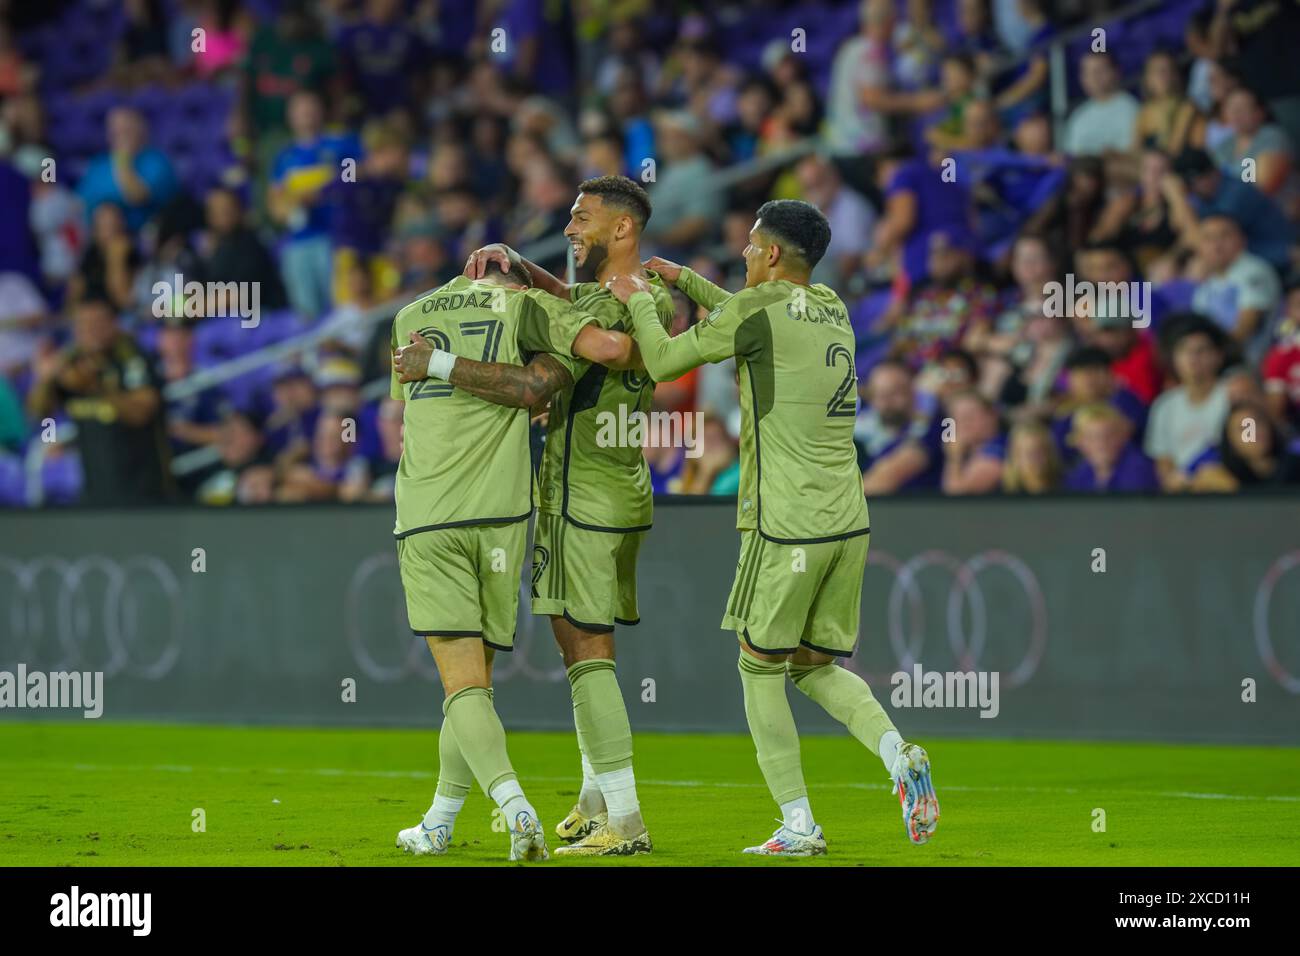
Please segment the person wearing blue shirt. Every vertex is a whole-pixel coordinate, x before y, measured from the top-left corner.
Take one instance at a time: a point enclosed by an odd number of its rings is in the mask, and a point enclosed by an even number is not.
[[[289,100],[286,114],[294,141],[279,152],[273,163],[269,199],[272,216],[287,229],[287,239],[281,252],[281,272],[287,295],[294,310],[307,319],[317,318],[329,311],[331,282],[331,206],[320,199],[326,186],[341,179],[343,161],[349,158],[361,162],[361,145],[354,135],[331,135],[323,132],[324,109],[319,94],[305,90],[296,92]]]
[[[1296,232],[1279,205],[1256,186],[1223,174],[1204,150],[1187,149],[1174,160],[1173,173],[1165,178],[1162,188],[1171,211],[1171,219],[1188,247],[1197,248],[1200,221],[1211,216],[1227,216],[1239,223],[1245,233],[1248,250],[1281,270],[1289,267],[1289,250],[1296,241]]]
[[[135,232],[167,203],[178,190],[178,182],[170,161],[163,152],[147,145],[148,133],[144,118],[131,107],[119,106],[109,111],[106,122],[109,151],[91,161],[78,187],[88,218],[101,203],[112,202],[122,206],[129,230]]]

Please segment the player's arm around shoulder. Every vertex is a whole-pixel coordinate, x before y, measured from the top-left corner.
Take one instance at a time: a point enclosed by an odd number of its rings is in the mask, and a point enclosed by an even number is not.
[[[695,303],[709,309],[713,309],[729,298],[731,294],[689,268],[657,256],[649,258],[644,264],[645,268],[657,274],[667,285],[676,287]]]
[[[430,378],[442,379],[486,401],[509,407],[530,409],[549,400],[555,393],[572,384],[572,374],[555,356],[547,352],[539,352],[525,365],[476,361],[436,348],[417,332],[411,331],[408,344],[393,351],[393,369],[398,385]]]

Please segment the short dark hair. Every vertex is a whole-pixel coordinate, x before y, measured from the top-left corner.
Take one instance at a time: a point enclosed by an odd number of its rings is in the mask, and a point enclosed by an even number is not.
[[[757,217],[761,222],[761,230],[786,245],[804,263],[810,268],[814,267],[823,257],[831,239],[831,230],[825,215],[816,207],[804,201],[784,199],[766,202],[757,210]]]
[[[513,256],[508,267],[504,272],[494,263],[489,263],[485,268],[482,281],[488,281],[494,284],[508,282],[528,288],[533,288],[532,276],[522,260]]]
[[[979,377],[979,370],[978,363],[973,353],[965,349],[955,347],[943,350],[936,358],[936,364],[948,361],[954,361],[962,364],[968,373],[972,382],[977,382]]]
[[[1098,346],[1081,346],[1070,352],[1065,359],[1064,366],[1067,371],[1086,368],[1110,368],[1112,363],[1110,355]]]
[[[599,196],[603,202],[608,203],[631,214],[639,229],[644,228],[652,213],[651,201],[645,189],[629,177],[621,175],[606,175],[585,180],[579,184],[579,192]]]

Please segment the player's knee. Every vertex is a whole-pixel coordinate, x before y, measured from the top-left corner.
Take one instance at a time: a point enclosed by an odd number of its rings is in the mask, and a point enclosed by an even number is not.
[[[800,661],[793,659],[787,662],[786,669],[787,675],[795,685],[799,686],[801,682],[832,665],[832,660],[828,657],[825,661]]]

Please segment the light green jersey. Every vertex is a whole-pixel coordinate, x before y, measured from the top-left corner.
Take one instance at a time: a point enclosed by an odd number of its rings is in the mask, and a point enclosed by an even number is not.
[[[686,268],[676,284],[693,300],[713,310],[707,318],[673,339],[656,323],[652,301],[645,293],[633,294],[629,303],[645,367],[659,380],[671,380],[701,363],[721,361],[733,356],[737,359],[742,417],[737,525],[740,530],[756,529],[763,538],[780,543],[814,543],[865,534],[870,528],[853,438],[857,398],[854,358],[855,339],[844,303],[826,285],[805,286],[783,280],[766,282],[731,295]]]
[[[389,394],[405,401],[403,449],[395,484],[397,537],[447,527],[524,521],[531,515],[534,497],[529,448],[529,410],[496,405],[435,378],[403,384],[392,374]],[[417,331],[437,347],[478,361],[525,365],[535,352],[549,352],[573,374],[578,366],[571,349],[579,330],[593,320],[567,303],[534,289],[515,290],[461,276],[401,309],[393,322],[393,348],[408,344],[410,331]]]
[[[540,512],[563,515],[571,522],[587,530],[621,532],[642,531],[651,527],[653,511],[652,481],[640,446],[617,440],[630,430],[617,424],[635,414],[650,412],[655,382],[642,371],[617,371],[579,360],[573,387],[552,397],[546,444],[540,471]],[[628,331],[628,309],[599,283],[579,283],[572,288],[572,305],[608,330]],[[651,313],[663,329],[670,326],[674,311],[671,294],[656,273],[649,274],[653,290]]]

